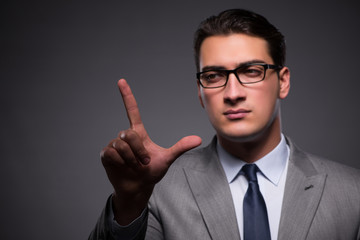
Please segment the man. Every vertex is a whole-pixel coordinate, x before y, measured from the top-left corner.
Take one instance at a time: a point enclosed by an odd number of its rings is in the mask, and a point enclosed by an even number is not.
[[[306,153],[297,148],[291,140],[282,135],[280,120],[280,100],[288,96],[290,85],[290,71],[285,65],[285,43],[282,34],[262,16],[245,10],[237,9],[223,12],[202,22],[195,36],[195,53],[198,72],[198,93],[200,101],[216,131],[216,136],[210,145],[205,148],[187,151],[200,145],[201,139],[196,136],[185,137],[169,149],[162,148],[151,141],[144,128],[136,102],[126,81],[122,79],[118,83],[130,122],[130,129],[120,132],[118,138],[112,140],[102,153],[102,161],[114,191],[89,239],[360,239],[360,171]]]

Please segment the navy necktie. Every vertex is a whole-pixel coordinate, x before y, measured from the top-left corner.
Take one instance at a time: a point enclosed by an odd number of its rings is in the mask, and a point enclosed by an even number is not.
[[[271,240],[268,218],[266,206],[264,199],[259,189],[256,173],[258,171],[258,167],[254,164],[247,164],[243,166],[241,171],[244,173],[249,183],[247,191],[244,198],[243,205],[244,227],[244,240]]]

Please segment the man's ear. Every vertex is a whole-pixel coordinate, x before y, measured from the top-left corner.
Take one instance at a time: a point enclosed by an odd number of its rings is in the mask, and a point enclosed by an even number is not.
[[[285,99],[289,93],[290,89],[290,71],[288,67],[284,67],[280,70],[279,75],[279,98],[281,99]]]
[[[202,107],[204,108],[204,105],[203,100],[201,94],[201,87],[199,83],[200,82],[197,82],[198,94],[199,100]]]

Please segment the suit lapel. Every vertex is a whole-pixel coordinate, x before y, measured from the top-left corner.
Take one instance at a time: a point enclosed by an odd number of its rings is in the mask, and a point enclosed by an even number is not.
[[[282,240],[291,239],[305,239],[310,227],[321,199],[324,187],[325,187],[326,175],[322,174],[318,174],[308,157],[305,153],[298,149],[289,141],[288,141],[291,150],[284,196],[280,222],[278,239]]]
[[[205,223],[212,239],[240,239],[236,217],[230,190],[225,174],[219,161],[217,155],[215,148],[215,139],[212,144],[207,148],[205,150],[205,154],[201,155],[201,159],[198,160],[204,164],[200,167],[194,168],[183,168],[195,200],[203,217]]]
[[[187,167],[183,169],[195,200],[203,217],[206,226],[212,239],[240,239],[238,227],[230,189],[223,170],[217,156],[215,144],[215,139],[212,144],[204,150],[204,154],[199,155],[198,165],[194,167]],[[305,239],[309,230],[322,196],[326,180],[326,175],[318,173],[306,154],[300,150],[289,140],[287,141],[290,146],[290,157],[282,209],[282,213],[280,221],[278,239],[282,240],[293,239]]]

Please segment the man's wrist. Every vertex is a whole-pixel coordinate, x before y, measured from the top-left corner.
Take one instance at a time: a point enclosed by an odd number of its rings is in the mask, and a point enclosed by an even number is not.
[[[142,228],[146,223],[148,214],[148,207],[144,208],[140,215],[127,225],[120,225],[115,219],[114,213],[113,210],[113,203],[112,201],[113,195],[110,200],[110,209],[108,221],[110,222],[111,229],[111,233],[115,240],[116,239],[132,239],[139,233]]]
[[[117,195],[119,194],[113,193],[111,201],[112,201],[112,210],[114,214],[114,218],[117,222],[120,225],[124,226],[128,225],[140,216],[147,207],[148,201],[151,195],[151,192],[148,197],[147,195],[140,194],[136,197],[121,196]]]

